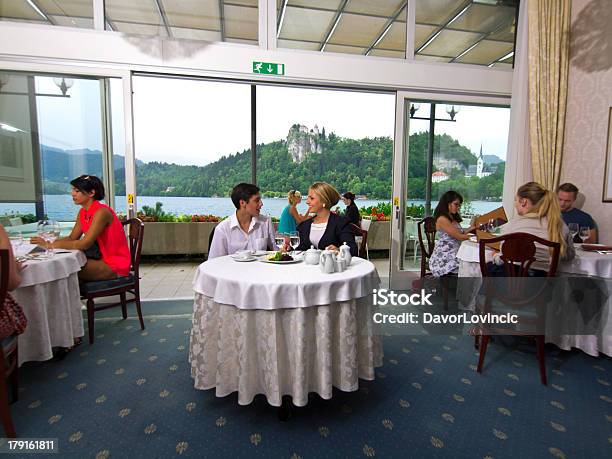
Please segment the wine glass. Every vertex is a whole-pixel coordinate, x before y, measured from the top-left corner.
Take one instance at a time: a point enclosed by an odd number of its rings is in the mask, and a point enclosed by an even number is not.
[[[21,257],[20,249],[22,246],[24,242],[23,236],[21,231],[11,231],[9,237],[14,253],[16,257]]]
[[[284,247],[285,241],[285,234],[283,233],[276,233],[275,238],[275,242],[278,248],[278,250],[280,250]]]
[[[492,218],[488,220],[488,226],[487,224],[488,231],[492,233],[494,230],[496,225],[495,224],[495,219]]]
[[[290,244],[294,251],[295,251],[300,244],[300,237],[298,232],[296,231],[291,231],[289,237],[290,235]]]
[[[52,220],[46,220],[42,227],[42,237],[48,244],[47,250],[47,254],[52,258],[54,254],[54,250],[51,246],[53,242],[57,239],[60,231],[59,222]]]
[[[578,233],[579,231],[579,227],[578,223],[574,223],[571,223],[568,225],[569,231],[571,235],[572,241]]]
[[[582,241],[583,245],[586,241],[590,236],[590,231],[589,227],[585,227],[580,227],[579,232],[579,236]]]

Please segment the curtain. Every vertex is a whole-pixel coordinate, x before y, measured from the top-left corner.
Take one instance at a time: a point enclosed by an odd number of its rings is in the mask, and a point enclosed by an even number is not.
[[[509,218],[514,217],[514,197],[519,186],[533,180],[529,136],[529,95],[528,34],[527,7],[530,0],[522,0],[519,5],[520,10],[516,32],[516,37],[510,119],[503,193],[503,206]]]
[[[529,118],[533,176],[534,180],[540,183],[546,188],[554,191],[559,183],[561,167],[564,131],[569,63],[570,0],[530,0],[528,4],[529,64]]]

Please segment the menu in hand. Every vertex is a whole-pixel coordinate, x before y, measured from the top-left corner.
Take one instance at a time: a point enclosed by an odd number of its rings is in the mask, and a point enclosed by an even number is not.
[[[481,225],[488,225],[491,220],[493,220],[493,226],[497,227],[504,224],[508,222],[508,219],[503,206],[487,213],[479,216],[476,218],[474,223],[478,228]]]

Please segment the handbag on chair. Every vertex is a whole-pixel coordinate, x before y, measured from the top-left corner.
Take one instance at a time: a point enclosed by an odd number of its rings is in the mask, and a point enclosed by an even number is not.
[[[0,310],[0,338],[4,338],[16,334],[21,334],[25,331],[27,324],[27,319],[21,307],[13,298],[10,294],[7,294],[5,301]]]

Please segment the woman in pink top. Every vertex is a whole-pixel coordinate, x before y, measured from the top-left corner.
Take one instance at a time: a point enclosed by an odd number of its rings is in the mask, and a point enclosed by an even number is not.
[[[81,206],[77,219],[70,235],[52,243],[49,248],[88,250],[97,243],[101,255],[100,259],[89,258],[86,264],[79,273],[79,278],[85,281],[106,280],[129,275],[131,259],[126,237],[121,223],[111,208],[99,202],[105,195],[103,183],[97,176],[83,175],[70,182],[73,188],[71,193],[74,203]],[[38,237],[34,237],[31,242],[44,246],[48,246],[46,242]]]

